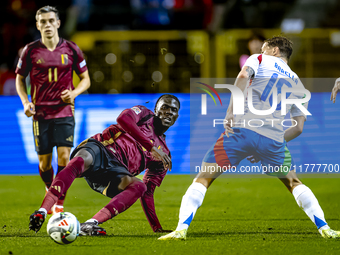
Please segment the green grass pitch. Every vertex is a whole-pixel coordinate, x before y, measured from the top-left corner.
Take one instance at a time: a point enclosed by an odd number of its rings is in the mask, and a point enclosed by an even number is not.
[[[104,237],[78,237],[74,243],[67,245],[59,245],[53,242],[46,233],[46,222],[38,234],[28,230],[28,223],[29,215],[40,206],[44,193],[44,188],[39,176],[0,176],[0,254],[78,254],[196,254],[336,254],[340,254],[340,240],[324,240],[318,233],[315,226],[297,205],[293,197],[286,189],[280,181],[274,178],[219,178],[208,191],[202,206],[198,211],[190,227],[186,241],[158,241],[157,237],[161,235],[152,232],[143,212],[139,201],[125,212],[102,225],[107,231],[108,235]],[[171,175],[166,177],[161,187],[156,189],[155,198],[156,210],[164,229],[175,229],[177,222],[181,198],[192,181],[192,177],[184,175]],[[65,204],[65,210],[74,213],[80,222],[87,220],[108,203],[109,199],[91,190],[84,179],[77,179],[69,190]],[[340,179],[325,178],[321,179],[309,178],[302,179],[303,182],[312,189],[323,209],[329,224],[334,229],[340,229],[340,198]]]

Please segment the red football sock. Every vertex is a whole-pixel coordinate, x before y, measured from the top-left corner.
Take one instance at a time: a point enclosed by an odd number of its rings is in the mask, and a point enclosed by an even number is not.
[[[144,194],[147,189],[145,184],[139,181],[135,181],[130,184],[120,193],[111,199],[111,201],[95,215],[91,217],[99,222],[104,222],[110,219],[129,208],[132,205]]]
[[[44,172],[40,169],[40,166],[39,168],[39,173],[47,188],[49,188],[50,187],[53,180],[54,174],[53,168],[51,167],[52,168]]]
[[[56,177],[53,181],[49,190],[46,195],[40,208],[45,208],[48,212],[52,207],[64,193],[68,190],[75,178],[79,177],[82,174],[84,170],[84,160],[80,157],[74,157],[68,164]]]
[[[59,199],[56,204],[56,205],[61,206],[65,205],[64,204],[64,202],[66,195],[66,191]],[[65,167],[66,166],[62,166],[58,165],[58,167],[57,176]]]

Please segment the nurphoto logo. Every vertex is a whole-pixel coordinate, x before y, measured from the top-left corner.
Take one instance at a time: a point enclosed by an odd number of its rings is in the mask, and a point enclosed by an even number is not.
[[[253,103],[253,98],[252,96],[253,90],[250,86],[248,89],[248,99],[247,101],[248,107],[251,113],[262,116],[272,114],[277,110],[281,110],[281,115],[286,115],[287,105],[295,105],[301,111],[306,115],[313,115],[302,105],[308,102],[311,98],[311,93],[307,89],[286,87],[282,88],[273,87],[272,90],[273,91],[270,97],[271,104],[271,108],[266,110],[258,110],[254,108]],[[233,85],[229,84],[215,84],[214,87],[217,88],[223,88],[227,89],[231,92],[231,96],[233,100],[233,115],[244,115],[244,101],[245,101],[243,92],[237,87]],[[206,94],[201,94],[201,115],[207,115],[207,103]],[[305,96],[302,98],[295,98],[291,99],[287,98],[291,93],[298,94],[302,94]],[[265,90],[262,96],[261,95],[261,100],[265,101],[268,97],[271,91]],[[220,97],[214,88],[206,84],[202,83],[200,84],[207,86],[215,93],[222,104]],[[216,105],[215,99],[211,93],[207,90],[199,87],[197,87],[203,90],[212,97]],[[282,94],[279,103],[278,101],[278,95]]]

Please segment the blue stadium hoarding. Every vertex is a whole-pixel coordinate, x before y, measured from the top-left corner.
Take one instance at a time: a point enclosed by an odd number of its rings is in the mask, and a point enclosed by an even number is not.
[[[15,174],[19,175],[28,174],[38,174],[38,160],[34,146],[32,128],[32,119],[25,116],[20,99],[16,96],[10,96],[6,97],[2,96],[0,100],[5,109],[0,121],[0,129],[3,136],[0,143],[0,159],[1,165],[0,174]],[[76,123],[74,141],[75,146],[87,138],[102,131],[111,124],[115,124],[118,116],[124,109],[132,107],[136,105],[143,105],[153,110],[157,99],[161,94],[119,94],[115,95],[81,95],[76,99],[75,108],[75,117]],[[173,160],[173,168],[172,172],[178,174],[185,173],[189,168],[189,125],[187,121],[189,120],[189,95],[176,94],[181,102],[180,117],[173,127],[166,132],[166,139],[168,146],[171,151]],[[56,153],[54,150],[54,158],[52,164],[56,170]]]
[[[311,165],[326,164],[335,167],[340,164],[340,106],[329,101],[330,93],[313,93],[308,109],[312,114],[306,121],[303,134],[288,144],[296,165],[302,165],[301,171],[311,172]],[[1,165],[0,174],[14,174],[18,175],[31,174],[38,174],[38,159],[34,148],[31,118],[27,118],[24,114],[20,99],[16,96],[1,96],[0,101],[4,108],[0,123],[0,130],[2,137],[0,144],[0,159]],[[212,144],[224,130],[221,124],[214,129],[208,120],[201,116],[199,107],[191,110],[195,117],[190,118],[190,101],[200,100],[200,94],[175,94],[181,101],[180,117],[173,127],[166,132],[168,145],[172,153],[173,169],[170,174],[190,174],[190,150],[193,155],[191,165],[200,163],[207,149],[203,144]],[[75,145],[92,135],[100,132],[109,125],[116,123],[116,118],[122,110],[140,104],[152,109],[157,99],[161,94],[116,94],[114,95],[80,95],[76,101],[76,114]],[[223,107],[216,105],[208,100],[208,109],[214,113],[209,115],[212,119],[216,117],[220,119],[224,118],[226,108],[229,102],[229,97],[222,97]],[[52,164],[56,166],[55,156]]]

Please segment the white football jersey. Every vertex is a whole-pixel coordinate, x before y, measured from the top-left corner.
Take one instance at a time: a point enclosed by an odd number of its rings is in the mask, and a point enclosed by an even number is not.
[[[251,83],[244,91],[245,96],[244,115],[235,115],[235,127],[241,127],[249,129],[269,138],[282,143],[284,139],[284,131],[283,126],[290,126],[292,125],[289,120],[284,120],[286,116],[281,114],[281,94],[282,88],[305,89],[299,78],[281,58],[262,54],[254,54],[248,58],[244,66],[249,66],[254,70],[255,76]],[[276,88],[277,92],[277,105],[275,110],[273,113],[264,115],[259,115],[252,112],[248,105],[249,97],[252,94],[252,103],[254,110],[268,110],[272,108],[274,97],[273,92]],[[303,116],[306,118],[305,114],[295,105],[287,105],[285,115],[290,111],[292,117]],[[286,94],[287,99],[300,99],[304,97],[304,93],[291,92]],[[307,103],[305,103],[303,107],[307,108]]]

